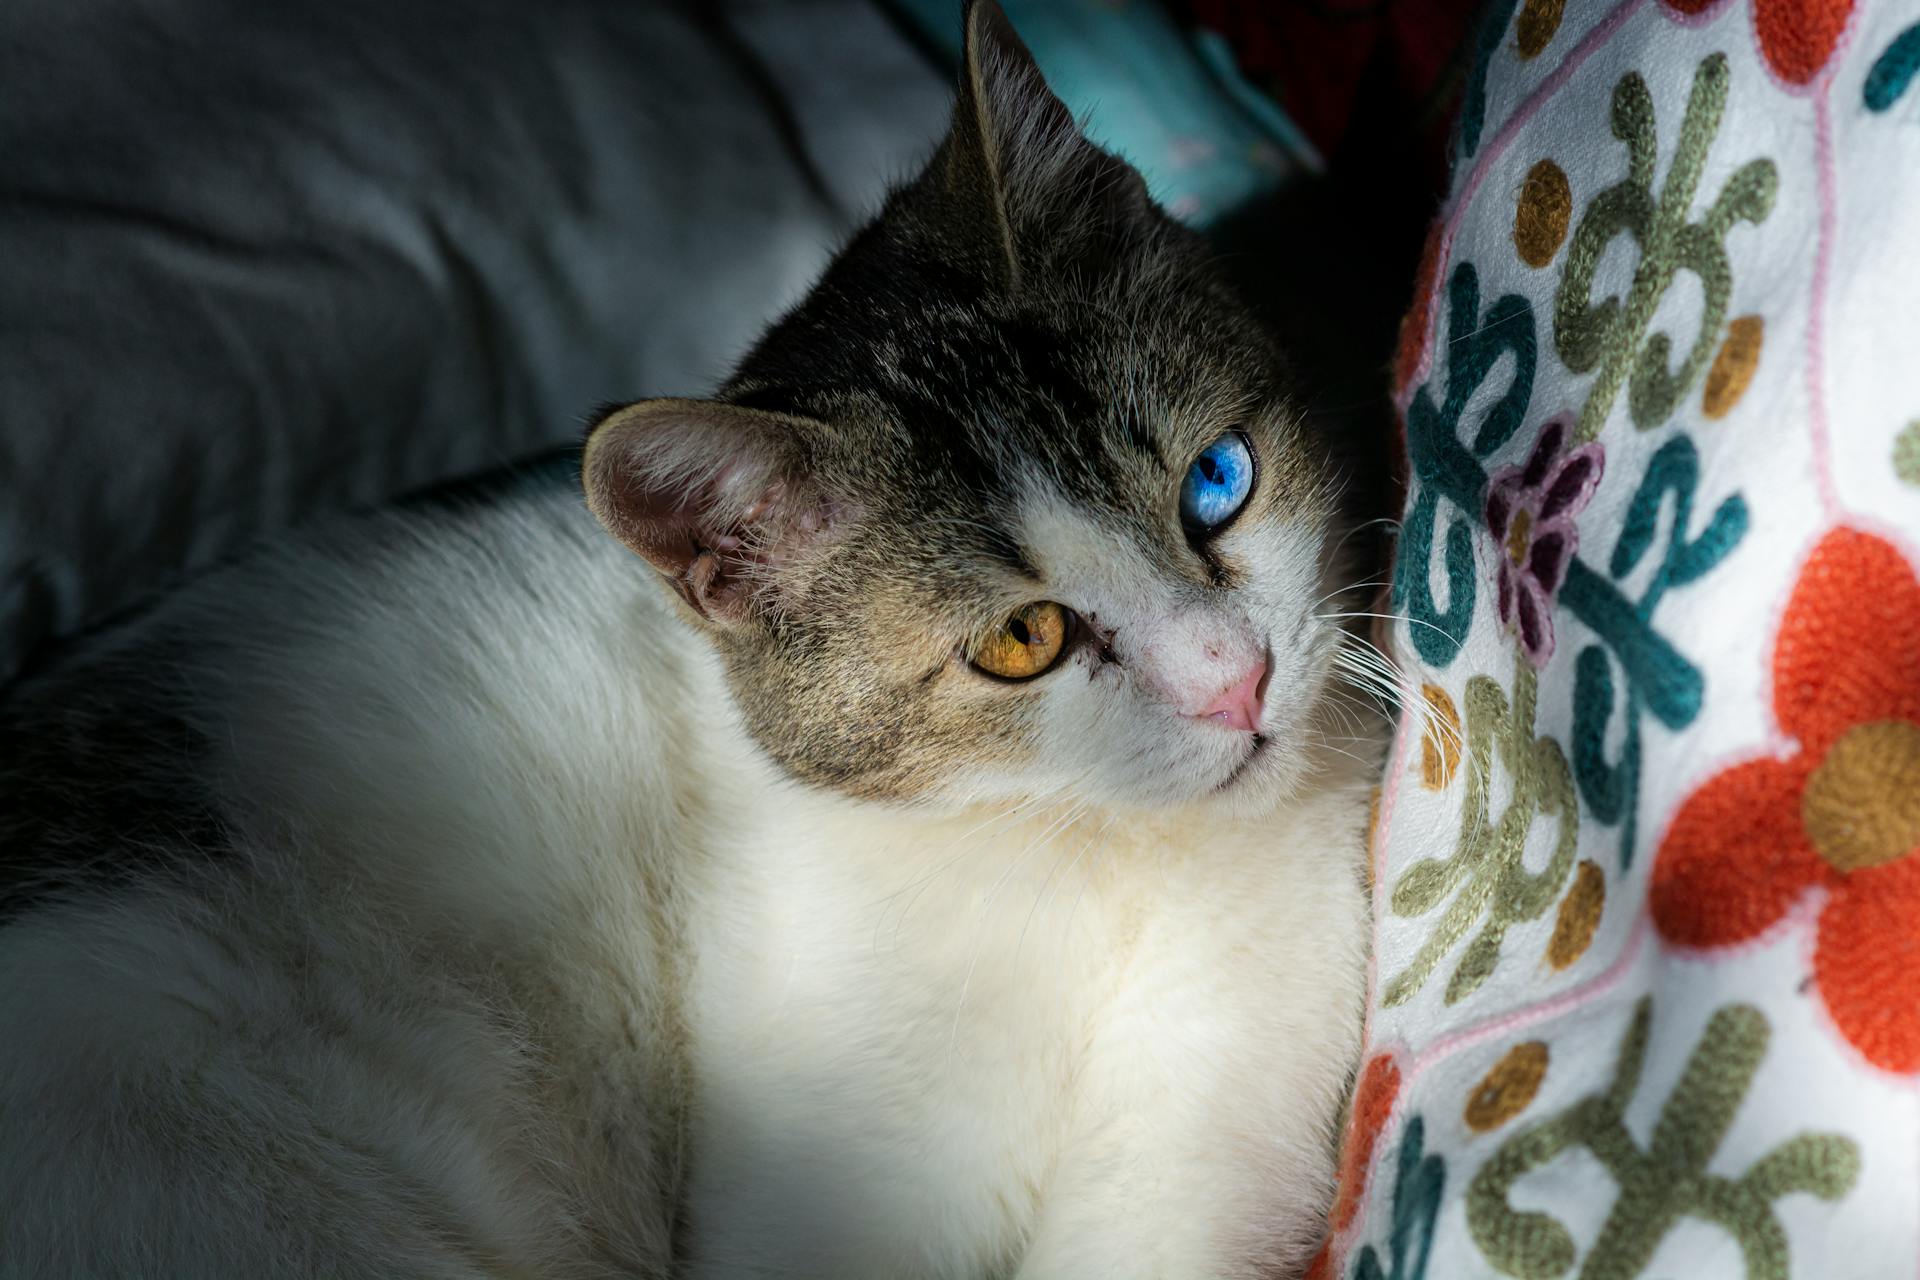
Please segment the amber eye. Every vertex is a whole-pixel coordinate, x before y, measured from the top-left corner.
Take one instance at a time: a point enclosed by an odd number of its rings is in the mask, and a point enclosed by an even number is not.
[[[1023,606],[973,647],[970,660],[979,670],[1002,679],[1025,680],[1042,674],[1053,666],[1064,649],[1070,617],[1065,607],[1053,602],[1039,602]]]

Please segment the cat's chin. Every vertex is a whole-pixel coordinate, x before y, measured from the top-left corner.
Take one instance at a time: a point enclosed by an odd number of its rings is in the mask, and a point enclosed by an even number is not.
[[[1194,808],[1235,818],[1253,818],[1283,810],[1300,798],[1303,782],[1315,771],[1299,744],[1266,732],[1256,736],[1243,759],[1221,780],[1192,802]]]
[[[1251,819],[1278,812],[1297,804],[1316,789],[1355,778],[1375,776],[1379,766],[1366,734],[1340,738],[1344,746],[1325,741],[1326,731],[1316,720],[1263,729],[1241,760],[1222,779],[1192,802],[1192,807],[1238,819]],[[1383,744],[1386,736],[1382,732],[1371,741]]]
[[[1252,736],[1251,744],[1243,758],[1217,787],[1216,792],[1227,793],[1237,785],[1265,759],[1267,750],[1272,746],[1272,739],[1263,733],[1257,733]]]
[[[1221,771],[1194,778],[1182,785],[1169,785],[1148,795],[1135,790],[1109,806],[1117,811],[1135,811],[1143,815],[1185,813],[1216,819],[1253,820],[1283,811],[1301,798],[1304,784],[1318,773],[1316,762],[1297,741],[1270,733],[1260,733]]]
[[[1089,786],[1045,790],[1043,799],[1010,778],[955,779],[910,797],[895,797],[883,802],[886,806],[953,818],[977,811],[997,811],[1011,805],[1075,806],[1115,816],[1136,815],[1144,817],[1192,812],[1248,819],[1281,810],[1298,800],[1305,786],[1328,771],[1328,763],[1300,725],[1286,723],[1246,737],[1229,752],[1221,742],[1194,742],[1177,759],[1177,765],[1134,776],[1108,778]]]

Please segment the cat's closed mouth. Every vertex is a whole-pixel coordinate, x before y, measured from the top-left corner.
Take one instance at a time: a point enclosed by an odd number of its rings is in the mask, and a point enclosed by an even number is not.
[[[1215,790],[1222,792],[1231,789],[1236,783],[1263,754],[1270,740],[1266,734],[1254,734],[1250,751]]]

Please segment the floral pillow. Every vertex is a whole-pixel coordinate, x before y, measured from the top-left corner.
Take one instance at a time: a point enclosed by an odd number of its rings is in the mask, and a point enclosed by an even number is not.
[[[1395,570],[1393,646],[1412,687],[1373,830],[1376,954],[1366,1060],[1346,1142],[1333,1237],[1316,1273],[1364,1280],[1912,1277],[1920,1251],[1920,82],[1920,4],[1887,0],[1506,0],[1490,23],[1466,97],[1450,198],[1432,236],[1396,366],[1409,487]]]

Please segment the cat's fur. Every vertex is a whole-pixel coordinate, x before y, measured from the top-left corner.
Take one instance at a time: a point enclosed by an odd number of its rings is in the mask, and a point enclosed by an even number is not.
[[[1324,1227],[1335,1121],[1358,1044],[1365,932],[1361,864],[1368,753],[1329,746],[1340,528],[1324,451],[1296,418],[1273,346],[1122,163],[1084,143],[991,3],[968,9],[967,67],[951,137],[710,403],[648,402],[609,414],[590,440],[584,472],[593,510],[650,565],[596,528],[576,495],[524,493],[463,511],[379,515],[273,550],[175,597],[152,628],[14,696],[0,733],[0,1275],[285,1276],[1238,1277],[1296,1272]],[[1032,599],[1059,599],[1087,619],[1058,670],[1014,686],[968,669],[968,640]],[[1226,428],[1245,430],[1261,465],[1249,507],[1214,540],[1189,537],[1173,513],[1182,472]],[[1194,707],[1264,652],[1271,663],[1259,736],[1194,717]]]

